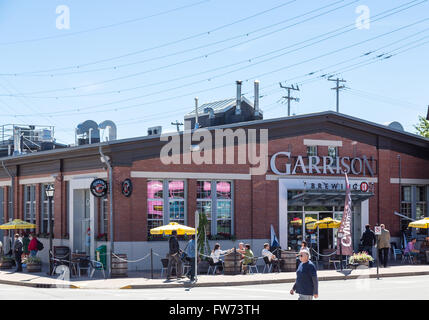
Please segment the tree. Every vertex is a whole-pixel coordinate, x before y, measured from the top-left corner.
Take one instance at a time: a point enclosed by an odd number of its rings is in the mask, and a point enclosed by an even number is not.
[[[206,235],[209,224],[206,214],[202,212],[198,212],[199,218],[198,231],[198,242],[197,240],[198,250],[199,254],[202,260],[206,260],[206,255],[207,257],[210,253],[210,248],[208,240]]]
[[[424,137],[429,138],[429,121],[424,118],[425,117],[419,116],[419,123],[416,125],[414,125],[415,129],[416,129],[418,134]]]

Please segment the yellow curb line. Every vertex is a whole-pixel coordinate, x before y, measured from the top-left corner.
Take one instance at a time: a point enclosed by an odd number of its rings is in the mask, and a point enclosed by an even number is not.
[[[130,285],[126,285],[128,286],[121,287],[120,289],[130,289],[134,288]]]

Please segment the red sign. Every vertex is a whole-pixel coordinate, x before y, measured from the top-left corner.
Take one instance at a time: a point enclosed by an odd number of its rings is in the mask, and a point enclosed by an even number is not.
[[[366,182],[362,182],[360,185],[360,190],[364,192],[367,192],[369,189],[369,184]]]

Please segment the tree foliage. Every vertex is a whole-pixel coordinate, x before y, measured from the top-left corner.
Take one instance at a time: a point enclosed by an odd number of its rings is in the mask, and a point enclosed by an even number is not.
[[[207,231],[209,224],[209,222],[206,215],[202,212],[198,212],[199,219],[198,228],[197,233],[198,231],[198,241],[197,239],[198,252],[202,260],[206,260],[204,256],[205,255],[206,256],[210,255],[210,248],[209,243],[207,237]]]
[[[418,124],[414,126],[417,131],[418,134],[424,137],[429,138],[429,121],[424,118],[425,117],[419,116],[419,122]]]

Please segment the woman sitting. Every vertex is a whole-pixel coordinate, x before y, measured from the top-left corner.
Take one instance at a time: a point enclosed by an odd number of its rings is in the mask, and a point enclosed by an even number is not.
[[[245,247],[245,251],[244,258],[242,263],[243,269],[243,274],[246,274],[248,271],[248,265],[249,265],[253,264],[254,260],[254,255],[251,249],[250,244],[246,244]]]
[[[223,270],[223,262],[220,257],[220,256],[225,254],[229,252],[229,250],[221,250],[220,248],[220,244],[218,243],[216,243],[213,250],[212,250],[211,254],[210,258],[211,257],[215,266],[217,266],[217,271],[218,269],[220,274]]]

